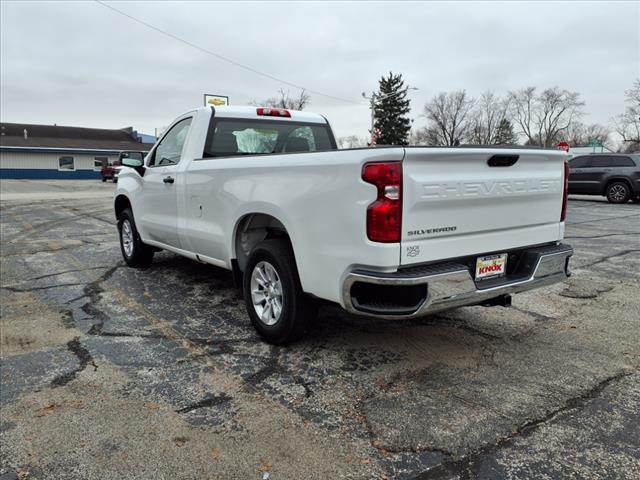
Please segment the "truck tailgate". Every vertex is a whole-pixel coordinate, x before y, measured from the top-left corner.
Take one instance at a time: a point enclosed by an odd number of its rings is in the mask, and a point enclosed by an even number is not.
[[[547,150],[470,148],[451,149],[407,147],[403,165],[403,201],[401,266],[469,255],[494,252],[555,241],[562,238],[564,226],[560,221],[563,192],[563,164],[567,157],[564,152]]]

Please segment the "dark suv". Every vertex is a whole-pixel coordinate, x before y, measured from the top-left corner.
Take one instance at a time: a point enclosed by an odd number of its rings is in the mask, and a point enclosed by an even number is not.
[[[640,199],[640,154],[591,154],[572,158],[569,162],[570,169],[569,182],[569,193],[606,196],[610,203],[627,203],[630,199],[637,203]]]

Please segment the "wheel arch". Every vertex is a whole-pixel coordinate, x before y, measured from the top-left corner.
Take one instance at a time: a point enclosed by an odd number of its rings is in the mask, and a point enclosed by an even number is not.
[[[118,219],[123,211],[128,208],[131,208],[131,203],[128,197],[124,194],[120,194],[115,198],[114,205],[114,211],[116,219]]]
[[[287,240],[292,245],[292,241],[289,231],[281,220],[270,214],[262,212],[253,212],[242,215],[237,221],[233,230],[232,255],[234,266],[234,270],[238,270],[237,274],[243,272],[246,266],[250,252],[257,244],[264,240],[272,238],[282,238]]]

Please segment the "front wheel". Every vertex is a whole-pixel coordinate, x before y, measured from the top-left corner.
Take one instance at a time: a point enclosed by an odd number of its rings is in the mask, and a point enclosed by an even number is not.
[[[243,288],[246,307],[253,326],[267,342],[279,345],[287,344],[300,338],[306,331],[317,314],[317,307],[313,301],[306,297],[302,290],[293,253],[288,241],[280,239],[270,239],[262,242],[256,246],[250,254],[243,278]]]
[[[615,182],[610,184],[607,188],[606,193],[607,200],[611,203],[620,204],[627,203],[631,196],[631,192],[629,187],[626,183],[622,182]]]
[[[121,214],[118,220],[118,226],[120,241],[121,251],[124,259],[129,266],[138,268],[141,267],[147,267],[151,264],[154,255],[154,251],[153,247],[147,245],[142,242],[136,227],[131,209],[127,208]]]

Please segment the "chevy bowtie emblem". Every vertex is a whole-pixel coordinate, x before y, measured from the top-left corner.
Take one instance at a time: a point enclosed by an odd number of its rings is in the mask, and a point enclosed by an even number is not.
[[[407,247],[407,256],[412,257],[418,256],[420,253],[420,247],[418,246],[411,246]]]
[[[218,98],[211,98],[213,99],[209,99],[207,103],[212,105],[217,106],[226,105],[227,102],[225,100]]]

